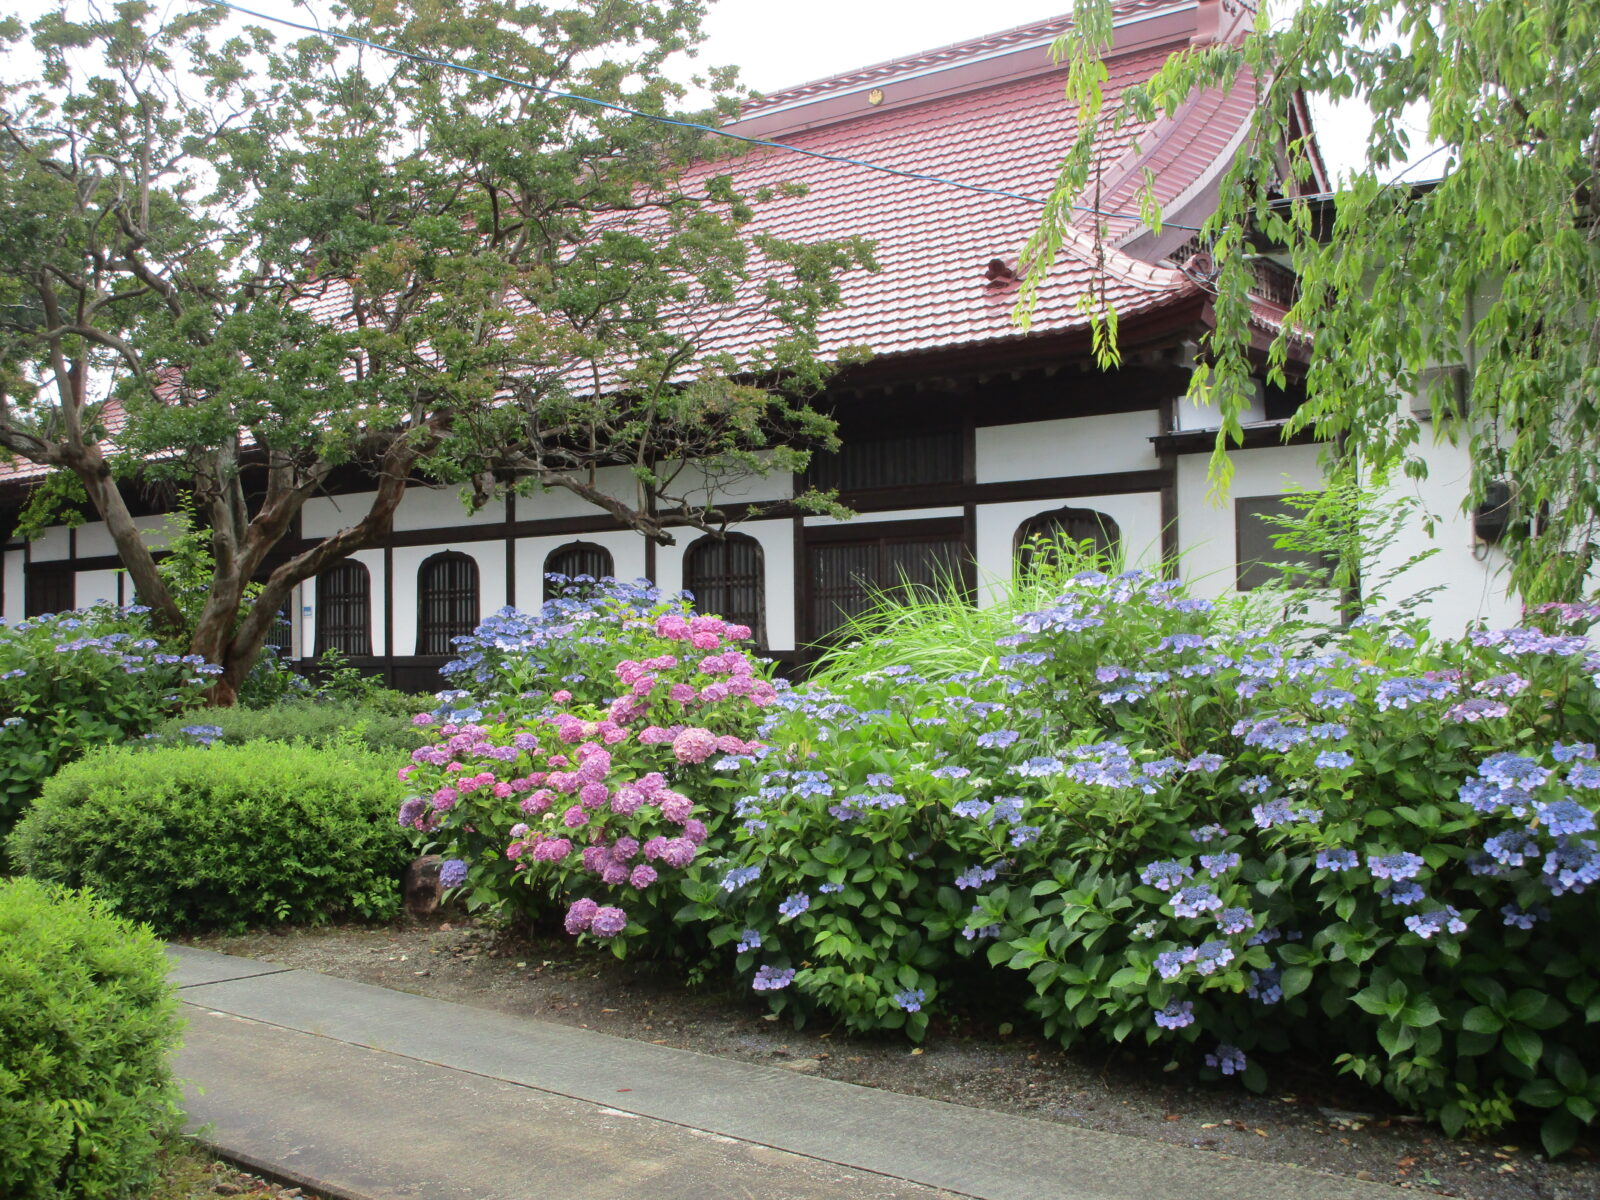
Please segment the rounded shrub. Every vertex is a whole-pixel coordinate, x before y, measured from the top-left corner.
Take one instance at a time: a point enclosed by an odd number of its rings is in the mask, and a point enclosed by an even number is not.
[[[164,932],[216,928],[236,930],[274,922],[315,923],[343,913],[384,920],[399,911],[398,876],[407,857],[406,842],[393,818],[398,787],[391,767],[378,755],[348,748],[323,749],[262,741],[239,746],[106,750],[73,764],[53,777],[8,844],[13,859],[25,873],[50,881],[92,888],[118,911]]]
[[[398,711],[391,692],[375,700],[298,700],[261,708],[206,708],[174,716],[156,729],[153,745],[205,745],[215,743],[232,746],[258,741],[301,742],[324,747],[342,745],[384,752],[409,752],[425,740],[410,719],[416,703],[407,703],[408,711]]]
[[[0,881],[0,1156],[0,1194],[12,1200],[95,1200],[143,1193],[154,1181],[157,1153],[164,1139],[177,1131],[179,1093],[172,1081],[168,1058],[178,1038],[177,1002],[162,949],[150,930],[116,916],[90,896],[23,879]]]

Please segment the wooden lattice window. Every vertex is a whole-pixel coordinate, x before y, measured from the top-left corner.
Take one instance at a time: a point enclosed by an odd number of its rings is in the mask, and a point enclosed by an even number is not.
[[[693,595],[696,611],[720,616],[733,623],[749,626],[758,644],[765,645],[763,559],[759,543],[745,535],[731,534],[721,538],[706,536],[693,543],[686,552],[684,562],[684,587]]]
[[[1111,517],[1093,510],[1076,508],[1061,508],[1033,516],[1021,524],[1016,533],[1014,550],[1019,571],[1026,571],[1040,553],[1052,554],[1064,543],[1082,544],[1091,543],[1095,552],[1112,560],[1118,555],[1121,542],[1120,528]]]
[[[1326,587],[1337,560],[1332,555],[1279,548],[1277,539],[1284,531],[1277,521],[1304,516],[1303,507],[1290,504],[1284,496],[1239,497],[1235,500],[1237,589],[1242,592],[1279,582],[1301,587]],[[1284,569],[1302,566],[1303,572]]]
[[[358,561],[346,560],[326,570],[317,577],[317,600],[315,651],[318,656],[330,649],[348,657],[372,655],[371,621],[371,584],[368,568]]]
[[[293,620],[292,613],[293,599],[292,594],[283,603],[275,614],[264,644],[276,652],[280,658],[293,657]]]
[[[820,541],[808,547],[807,624],[811,641],[819,643],[887,598],[913,599],[947,594],[953,587],[964,592],[970,587],[965,566],[970,556],[959,530],[898,531],[870,537],[870,526],[863,526],[848,539]]]
[[[597,581],[615,574],[614,560],[610,551],[597,544],[579,541],[564,545],[551,552],[545,560],[543,598],[547,601],[560,594],[560,588],[576,583]],[[551,576],[561,576],[559,583],[552,581]]]
[[[816,452],[805,477],[806,485],[822,490],[853,491],[959,482],[961,478],[963,442],[960,429],[936,430],[921,429],[885,435],[847,436],[837,453]]]
[[[417,651],[418,655],[444,655],[453,652],[452,639],[472,633],[479,621],[479,574],[476,562],[466,554],[450,551],[434,555],[421,564],[418,576],[418,603],[419,609]]]

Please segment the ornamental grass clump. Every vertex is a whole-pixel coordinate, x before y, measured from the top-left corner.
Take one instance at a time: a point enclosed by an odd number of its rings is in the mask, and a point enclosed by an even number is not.
[[[745,768],[723,877],[687,882],[691,910],[774,1008],[825,1012],[857,1028],[901,1028],[918,1037],[975,950],[991,967],[1023,973],[1042,1028],[1065,1043],[1147,1041],[1209,1073],[1263,1086],[1267,1061],[1291,1053],[1346,1070],[1455,1131],[1487,1131],[1512,1116],[1538,1116],[1547,1149],[1565,1150],[1600,1104],[1600,948],[1590,934],[1600,914],[1600,835],[1596,835],[1600,660],[1585,633],[1595,609],[1544,609],[1527,628],[1442,639],[1372,619],[1291,641],[1139,572],[1079,575],[1049,607],[1019,617],[993,673],[930,679],[910,669],[836,670],[833,690],[797,689],[758,733],[772,751]]]
[[[12,626],[0,625],[0,838],[9,830],[52,772],[94,746],[120,743],[146,734],[170,715],[202,703],[202,691],[220,670],[197,656],[166,653],[151,631],[147,608],[98,605],[88,609],[33,617]]]
[[[765,750],[752,734],[761,714],[779,695],[761,663],[739,644],[751,639],[750,629],[691,611],[686,602],[604,584],[593,601],[555,608],[556,622],[502,613],[474,634],[470,663],[452,674],[471,678],[483,698],[451,691],[437,714],[420,714],[418,723],[437,730],[437,742],[417,750],[399,776],[414,793],[400,806],[399,823],[446,858],[440,881],[464,890],[470,904],[506,910],[525,919],[558,914],[567,932],[605,943],[620,957],[631,944],[682,956],[688,944],[673,919],[682,902],[675,881],[718,850],[727,790],[716,769],[734,767]],[[561,637],[579,640],[586,650],[570,659],[559,648]]]
[[[169,1059],[178,1042],[178,1005],[162,946],[148,929],[120,918],[90,895],[49,887],[28,879],[0,880],[0,1194],[11,1200],[111,1200],[147,1194],[156,1179],[158,1154],[165,1140],[179,1132],[181,1093],[172,1079]]]

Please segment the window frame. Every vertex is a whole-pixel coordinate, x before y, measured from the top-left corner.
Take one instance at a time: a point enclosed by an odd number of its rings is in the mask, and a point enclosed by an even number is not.
[[[416,578],[417,606],[416,651],[418,656],[450,656],[455,650],[451,639],[471,633],[481,621],[481,571],[475,557],[460,551],[446,550],[429,556],[418,566]],[[453,563],[464,563],[470,580],[467,585],[454,587],[438,601],[434,601],[429,574]],[[443,629],[435,629],[429,613],[430,602],[437,604],[462,603],[461,613],[449,613]],[[459,618],[467,609],[463,597],[470,597],[471,619],[465,623]]]
[[[369,657],[373,655],[371,571],[364,562],[348,558],[330,566],[316,577],[316,607],[314,638],[314,654],[318,657],[330,649],[350,658]],[[351,576],[359,585],[345,592],[333,592],[328,585],[336,574]],[[332,620],[332,609],[355,610],[356,617],[342,613],[343,619],[336,625]],[[349,646],[352,632],[355,649]]]
[[[683,589],[694,595],[696,612],[711,612],[723,617],[731,623],[749,625],[757,646],[767,646],[766,625],[767,611],[765,555],[760,540],[744,533],[728,533],[720,537],[710,534],[702,536],[685,548],[682,564]],[[729,551],[734,546],[747,546],[753,551],[754,565],[751,582],[737,585],[728,571],[724,570],[712,586],[730,589],[737,586],[754,587],[756,610],[754,614],[721,612],[720,607],[706,609],[702,593],[707,589],[695,587],[691,572],[696,558],[711,550]]]

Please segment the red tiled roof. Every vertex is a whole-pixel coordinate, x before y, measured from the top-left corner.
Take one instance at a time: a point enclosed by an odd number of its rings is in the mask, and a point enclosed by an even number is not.
[[[759,204],[757,226],[767,234],[802,241],[856,236],[874,241],[879,273],[853,272],[843,280],[843,303],[821,318],[819,330],[824,355],[865,344],[879,357],[1001,343],[1024,338],[1012,317],[1016,289],[991,284],[985,270],[995,258],[1012,265],[1041,217],[1039,205],[770,149],[758,149],[697,167],[684,182],[728,172],[744,193],[790,181],[806,184],[808,194]],[[1063,17],[777,92],[750,105],[736,128],[801,148],[1044,199],[1051,189],[1063,154],[1077,133],[1076,113],[1063,99],[1064,70],[1052,68],[1044,47],[1071,22]],[[1158,197],[1164,202],[1186,198],[1204,183],[1249,113],[1251,89],[1243,82],[1229,97],[1204,93],[1172,118],[1128,125],[1100,144],[1102,208],[1136,213],[1145,167],[1158,171]],[[1097,267],[1088,231],[1070,234],[1034,311],[1032,336],[1080,330],[1089,322],[1078,304],[1103,269],[1106,294],[1124,324],[1198,294],[1200,287],[1181,271],[1108,247]],[[1116,6],[1120,50],[1107,61],[1106,110],[1114,109],[1126,87],[1149,79],[1171,53],[1186,43],[1219,0],[1124,0]],[[717,321],[710,351],[739,351],[771,338],[778,328],[751,305],[734,307]],[[342,318],[349,293],[339,284],[312,304],[326,320]],[[41,472],[26,463],[0,468],[0,480],[24,478]],[[1107,221],[1113,242],[1140,228],[1132,219]],[[874,105],[869,92],[881,83],[889,102]]]

